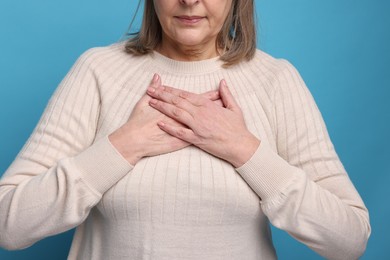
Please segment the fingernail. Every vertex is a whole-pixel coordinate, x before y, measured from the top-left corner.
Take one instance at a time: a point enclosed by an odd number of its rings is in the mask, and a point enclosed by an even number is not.
[[[152,82],[155,83],[157,83],[159,78],[159,76],[156,72],[153,77],[153,78]]]
[[[157,101],[156,99],[151,99],[149,102],[150,105],[156,105]]]
[[[222,79],[222,85],[225,87],[227,87],[227,83],[226,83],[225,79]]]
[[[155,92],[155,88],[151,87],[148,87],[147,92],[150,93],[154,93]]]

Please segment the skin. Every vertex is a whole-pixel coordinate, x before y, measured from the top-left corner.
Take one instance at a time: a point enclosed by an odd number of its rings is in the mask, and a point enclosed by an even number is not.
[[[142,157],[153,156],[178,150],[190,145],[194,145],[203,150],[230,163],[235,167],[239,167],[249,160],[261,143],[246,127],[241,110],[230,91],[225,80],[221,79],[218,90],[200,94],[191,93],[163,85],[160,76],[156,74],[148,88],[146,95],[140,99],[127,122],[109,136],[109,140],[130,164],[135,165]],[[154,0],[155,9],[163,30],[162,44],[155,50],[172,59],[182,61],[189,61],[202,60],[218,56],[220,51],[216,48],[216,38],[228,14],[233,0]]]
[[[162,43],[158,50],[162,54],[168,57],[176,60],[187,61],[202,60],[214,57],[219,56],[219,51],[216,47],[216,42],[217,36],[223,25],[232,5],[232,0],[215,0],[211,1],[183,0],[154,0],[155,9],[163,31],[162,38]]]
[[[109,139],[112,144],[130,164],[134,165],[142,158],[148,156],[153,156],[179,150],[191,144],[189,143],[170,135],[158,127],[158,123],[163,120],[173,126],[180,126],[180,123],[168,117],[150,106],[149,103],[152,98],[146,94],[137,102],[137,103],[127,122],[118,129],[109,135]],[[218,91],[211,91],[199,95],[220,106],[221,104]],[[156,74],[153,78],[148,88],[161,88],[161,78]],[[170,88],[165,87],[165,91],[169,91]],[[176,93],[175,90],[171,89],[171,93]]]
[[[242,166],[245,162],[249,160],[260,144],[260,142],[246,127],[242,112],[228,88],[224,79],[222,80],[219,87],[219,95],[221,98],[222,106],[215,103],[200,95],[175,89],[175,93],[171,93],[163,87],[154,88],[153,86],[149,88],[147,92],[152,98],[148,104],[169,117],[182,124],[176,125],[166,120],[162,120],[158,122],[158,126],[163,130],[173,136],[192,144],[205,151],[230,163],[236,168]]]

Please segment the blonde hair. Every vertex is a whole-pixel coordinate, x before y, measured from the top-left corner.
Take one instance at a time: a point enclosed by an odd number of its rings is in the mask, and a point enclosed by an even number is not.
[[[232,0],[232,6],[224,23],[222,28],[217,37],[216,48],[224,50],[220,58],[226,67],[236,64],[244,60],[249,60],[253,58],[256,50],[256,36],[254,10],[254,0]],[[136,55],[142,55],[150,53],[160,45],[162,40],[162,29],[154,7],[153,0],[145,0],[143,19],[140,31],[133,37],[127,40],[125,47],[126,52]]]

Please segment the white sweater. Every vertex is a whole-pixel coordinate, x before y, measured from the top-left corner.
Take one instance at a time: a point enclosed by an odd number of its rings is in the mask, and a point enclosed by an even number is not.
[[[351,182],[334,149],[319,111],[311,95],[297,71],[287,61],[275,59],[261,51],[257,51],[253,60],[225,69],[217,58],[196,62],[180,62],[169,59],[157,53],[136,57],[125,53],[121,43],[106,47],[94,48],[82,55],[55,92],[35,130],[22,150],[0,181],[0,246],[10,249],[26,248],[42,238],[77,227],[68,259],[276,259],[276,254],[272,243],[269,221],[328,259],[356,259],[363,253],[370,233],[368,211]],[[193,146],[171,153],[142,159],[134,166],[129,164],[110,143],[107,136],[126,122],[136,103],[145,92],[155,72],[160,74],[163,84],[197,93],[217,89],[219,81],[224,78],[242,109],[248,129],[261,140],[261,144],[248,162],[236,169],[231,165]]]

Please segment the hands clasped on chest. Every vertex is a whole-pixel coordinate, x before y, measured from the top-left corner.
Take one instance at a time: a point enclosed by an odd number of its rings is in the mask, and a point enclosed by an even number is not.
[[[258,147],[260,142],[246,127],[242,112],[239,106],[228,88],[225,80],[221,80],[218,90],[197,94],[162,85],[160,76],[155,74],[146,94],[139,100],[127,122],[108,137],[115,147],[133,166],[143,157],[157,155],[175,151],[183,148],[189,145],[193,145],[205,151],[230,163],[235,167],[241,166],[248,160]]]

